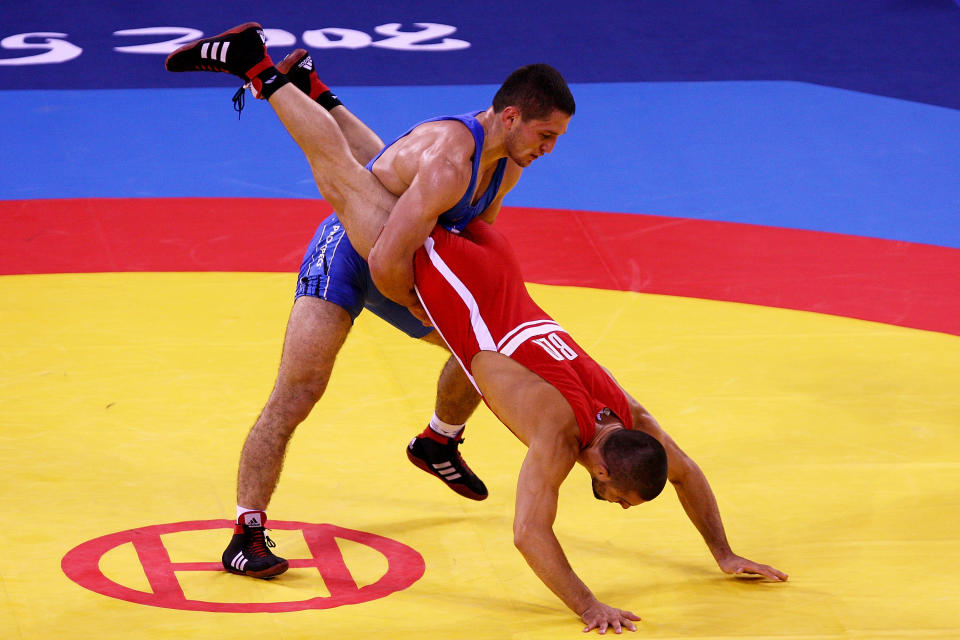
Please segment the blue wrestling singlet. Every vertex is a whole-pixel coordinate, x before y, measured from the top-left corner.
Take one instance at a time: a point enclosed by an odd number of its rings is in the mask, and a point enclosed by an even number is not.
[[[420,338],[431,332],[432,328],[423,326],[406,308],[388,299],[375,287],[367,264],[350,243],[335,212],[321,223],[307,248],[300,268],[296,296],[312,296],[334,303],[346,310],[354,321],[364,307],[411,337]],[[484,130],[476,117],[478,111],[469,114],[436,117],[419,123],[384,147],[365,167],[369,170],[386,149],[422,123],[444,120],[458,120],[470,129],[476,143],[471,180],[465,194],[456,205],[438,217],[438,223],[456,234],[487,208],[497,195],[508,159],[500,159],[488,187],[474,205],[470,203],[478,178],[480,157],[484,139]]]

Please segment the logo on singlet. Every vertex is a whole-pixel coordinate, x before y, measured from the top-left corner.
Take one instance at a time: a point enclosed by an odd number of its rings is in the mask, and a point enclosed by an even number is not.
[[[325,238],[319,248],[319,252],[316,265],[323,273],[326,273],[328,269],[328,265],[326,259],[326,255],[327,249],[331,242],[336,238],[337,234],[341,227],[338,224],[333,226],[332,230]]]
[[[569,360],[573,360],[579,356],[557,333],[548,333],[546,337],[536,338],[531,341],[537,344],[542,348],[554,359],[558,361]]]

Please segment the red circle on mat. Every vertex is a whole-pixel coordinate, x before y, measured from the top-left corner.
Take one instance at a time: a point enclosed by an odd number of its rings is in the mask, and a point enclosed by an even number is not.
[[[224,571],[221,562],[182,563],[172,562],[160,536],[182,532],[234,527],[229,520],[206,520],[154,525],[113,533],[80,544],[65,555],[61,563],[63,572],[77,584],[102,595],[144,605],[183,610],[219,612],[280,612],[330,608],[375,600],[409,587],[423,575],[425,568],[423,557],[413,548],[386,537],[329,524],[316,524],[270,520],[271,529],[301,531],[312,557],[301,559],[288,559],[292,568],[316,568],[330,595],[295,601],[267,602],[213,602],[187,599],[177,578],[177,573],[187,571]],[[133,544],[151,588],[150,592],[140,591],[117,583],[106,577],[99,567],[100,560],[108,551],[128,543]],[[367,546],[383,555],[388,563],[387,571],[375,583],[358,587],[345,562],[337,543],[337,537]]]

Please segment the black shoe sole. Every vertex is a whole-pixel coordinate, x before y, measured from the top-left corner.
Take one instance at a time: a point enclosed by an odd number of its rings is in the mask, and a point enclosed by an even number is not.
[[[242,575],[262,579],[271,579],[287,571],[289,567],[289,562],[285,560],[260,571],[240,571],[225,565],[224,567],[227,572],[238,575]]]
[[[439,479],[445,485],[458,494],[469,499],[477,501],[484,501],[488,496],[488,494],[479,494],[471,490],[464,485],[460,484],[448,483],[443,477],[438,474],[425,462],[413,454],[408,446],[406,450],[408,459],[416,466],[427,473]]]

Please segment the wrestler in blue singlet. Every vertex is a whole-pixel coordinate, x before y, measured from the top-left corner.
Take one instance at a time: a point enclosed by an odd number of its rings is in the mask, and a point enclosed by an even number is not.
[[[354,321],[364,307],[413,338],[420,338],[431,332],[432,328],[423,326],[406,308],[385,297],[373,284],[367,262],[352,247],[337,216],[335,212],[321,223],[307,249],[300,269],[296,297],[309,296],[320,298],[338,305],[348,312]],[[432,118],[418,124],[386,145],[383,150],[365,166],[369,170],[386,149],[422,123],[444,120],[458,120],[470,129],[476,144],[470,183],[464,195],[456,205],[438,217],[438,223],[456,234],[486,209],[495,198],[500,186],[506,165],[507,158],[500,159],[488,187],[475,204],[470,203],[478,178],[479,163],[484,140],[484,129],[476,117],[481,111],[467,114]]]

